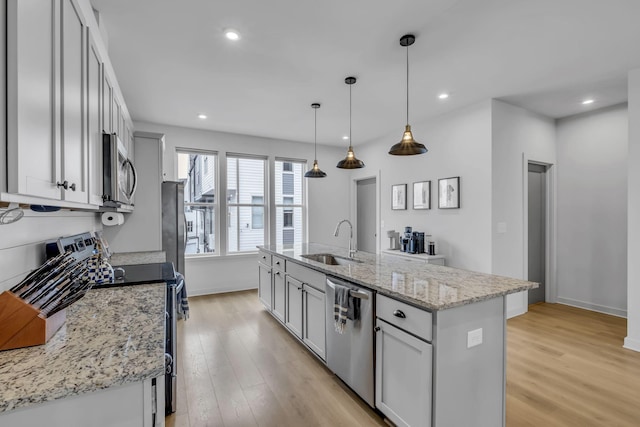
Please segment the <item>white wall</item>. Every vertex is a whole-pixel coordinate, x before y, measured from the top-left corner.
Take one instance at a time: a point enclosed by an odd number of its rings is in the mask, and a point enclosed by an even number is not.
[[[492,216],[491,233],[492,273],[517,278],[525,279],[526,254],[525,245],[523,166],[528,160],[550,164],[555,164],[555,124],[553,120],[498,100],[492,100],[492,137],[491,200]],[[507,296],[507,311],[509,317],[527,312],[527,292]],[[498,223],[503,223],[506,227],[506,232],[499,232]]]
[[[628,117],[629,121],[628,168],[628,209],[627,220],[628,225],[627,260],[627,336],[624,343],[624,347],[640,351],[640,223],[640,96],[640,68],[630,72],[628,82],[629,98]]]
[[[627,305],[627,170],[628,124],[627,108],[625,104],[559,120],[557,126],[557,301],[563,303],[625,317]]]
[[[450,266],[483,272],[491,273],[491,202],[491,101],[487,101],[420,123],[412,123],[412,129],[415,139],[424,144],[429,151],[425,155],[411,156],[393,156],[388,154],[389,148],[401,139],[404,124],[399,123],[396,131],[371,143],[355,147],[356,156],[365,162],[366,167],[351,173],[351,180],[359,179],[380,174],[381,221],[385,224],[380,230],[381,248],[388,248],[389,242],[385,231],[393,229],[402,233],[405,226],[412,226],[415,231],[422,231],[432,235],[436,243],[436,251],[446,256],[446,264]],[[437,202],[438,178],[460,176],[461,209],[438,209]],[[432,210],[413,210],[412,189],[413,182],[431,180]],[[408,183],[407,210],[391,210],[391,185]]]
[[[210,150],[222,154],[226,152],[267,156],[271,165],[276,157],[284,157],[296,159],[307,159],[310,167],[313,160],[313,145],[244,135],[192,129],[156,124],[138,122],[134,124],[137,131],[145,131],[165,134],[165,149],[163,165],[165,180],[174,180],[176,172],[175,158],[176,148]],[[341,219],[348,217],[348,175],[334,167],[343,154],[340,148],[318,145],[318,163],[328,176],[323,179],[308,180],[308,241],[337,245],[346,247],[347,243],[344,237],[336,239],[332,234],[336,223]],[[257,286],[256,256],[238,255],[218,257],[192,258],[186,260],[186,276],[190,295],[203,294],[253,288]],[[144,191],[141,187],[138,191]]]
[[[0,292],[9,288],[16,284],[29,272],[45,261],[45,241],[54,240],[59,237],[82,233],[82,232],[100,230],[102,226],[96,214],[92,213],[61,211],[53,213],[38,213],[27,210],[24,217],[20,220],[12,224],[0,225]]]

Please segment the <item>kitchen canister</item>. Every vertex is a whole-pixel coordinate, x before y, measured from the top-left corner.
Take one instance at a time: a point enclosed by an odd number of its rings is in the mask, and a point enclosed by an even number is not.
[[[97,253],[88,258],[87,263],[88,271],[86,275],[88,281],[95,284],[110,283],[114,281],[114,270],[103,255],[103,253],[100,242],[96,240],[96,247]]]

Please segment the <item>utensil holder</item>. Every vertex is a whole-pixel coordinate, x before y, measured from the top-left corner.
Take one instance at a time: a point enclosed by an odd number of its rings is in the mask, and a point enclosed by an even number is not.
[[[62,326],[66,320],[66,309],[62,310],[47,319],[39,309],[30,305],[9,291],[4,291],[0,296],[0,351],[45,344]]]

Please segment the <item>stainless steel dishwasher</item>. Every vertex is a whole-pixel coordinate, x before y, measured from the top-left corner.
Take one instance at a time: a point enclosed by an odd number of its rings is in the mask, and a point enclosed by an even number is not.
[[[374,292],[343,280],[328,276],[326,291],[326,319],[327,323],[326,334],[327,338],[326,359],[329,368],[373,408],[375,404],[374,395],[374,364],[373,357],[374,347],[373,338]],[[336,284],[351,288],[350,295],[354,298],[360,299],[360,315],[358,320],[347,320],[346,328],[342,334],[336,332],[334,324],[334,300]]]

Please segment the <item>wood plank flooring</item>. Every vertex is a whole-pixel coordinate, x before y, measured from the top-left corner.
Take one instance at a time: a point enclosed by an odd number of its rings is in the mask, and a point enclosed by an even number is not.
[[[242,292],[189,298],[191,319],[179,322],[178,361],[178,411],[166,419],[167,427],[233,426],[385,426],[384,421],[317,360],[272,317],[261,307],[255,290]],[[626,320],[561,305],[542,304],[531,306],[528,314],[508,321],[507,406],[507,426],[640,426],[640,353],[622,349],[622,341],[626,333]]]

